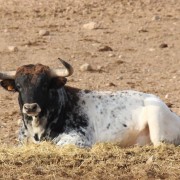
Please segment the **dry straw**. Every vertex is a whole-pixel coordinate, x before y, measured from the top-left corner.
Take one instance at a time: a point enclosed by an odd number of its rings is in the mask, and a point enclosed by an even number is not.
[[[176,147],[172,145],[163,145],[157,148],[151,146],[127,148],[121,148],[117,145],[113,144],[97,144],[90,149],[83,149],[72,146],[58,147],[48,143],[42,143],[38,145],[30,145],[19,147],[8,147],[1,145],[0,150],[0,179],[49,179],[100,179],[170,179],[180,179],[180,147]]]

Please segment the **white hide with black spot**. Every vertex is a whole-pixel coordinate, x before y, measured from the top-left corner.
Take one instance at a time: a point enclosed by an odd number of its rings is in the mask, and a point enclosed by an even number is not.
[[[26,126],[26,127],[25,129],[23,124],[23,129],[22,127],[20,131],[19,138],[20,142],[23,141],[24,136],[25,137],[34,142],[35,143],[39,143],[39,141],[44,133],[45,132],[45,128],[47,123],[47,119],[46,117],[42,117],[40,120],[38,117],[34,116],[29,117],[26,115],[25,114],[24,119]],[[29,122],[29,118],[31,119]]]
[[[81,136],[77,131],[74,131],[67,133],[60,134],[54,141],[59,145],[70,144],[75,144],[81,146],[90,146],[95,143],[100,142],[117,142],[124,147],[134,145],[136,144],[141,145],[152,143],[155,145],[158,145],[162,142],[173,143],[179,146],[180,142],[180,119],[175,113],[171,112],[167,106],[157,97],[153,95],[134,91],[108,92],[96,92],[94,91],[87,93],[84,91],[80,91],[78,94],[79,98],[78,105],[81,109],[79,113],[87,115],[88,119],[88,126],[84,129],[83,129],[85,136]]]

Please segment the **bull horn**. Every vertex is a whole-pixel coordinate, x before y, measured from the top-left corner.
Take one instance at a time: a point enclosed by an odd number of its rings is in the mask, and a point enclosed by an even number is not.
[[[16,71],[0,71],[0,78],[1,80],[6,79],[15,79]]]
[[[56,69],[51,69],[51,77],[67,77],[72,75],[73,73],[73,67],[69,64],[63,60],[59,58],[58,58],[63,65],[65,67]]]

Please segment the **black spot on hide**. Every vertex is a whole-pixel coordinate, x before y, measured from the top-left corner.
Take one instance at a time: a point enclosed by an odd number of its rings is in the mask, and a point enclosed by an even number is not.
[[[86,104],[84,100],[83,99],[82,103],[84,106]]]
[[[107,128],[108,130],[110,126],[110,122],[107,126]]]
[[[121,124],[125,127],[127,127],[127,125],[125,124]]]

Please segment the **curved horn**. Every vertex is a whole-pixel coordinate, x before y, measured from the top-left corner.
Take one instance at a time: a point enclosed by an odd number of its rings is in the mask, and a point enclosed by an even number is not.
[[[69,64],[63,60],[59,58],[58,58],[63,65],[65,67],[56,69],[51,69],[51,77],[59,77],[57,76],[62,77],[67,77],[72,75],[73,73],[73,67]]]
[[[0,78],[1,80],[6,79],[15,79],[15,77],[16,71],[0,71]]]

